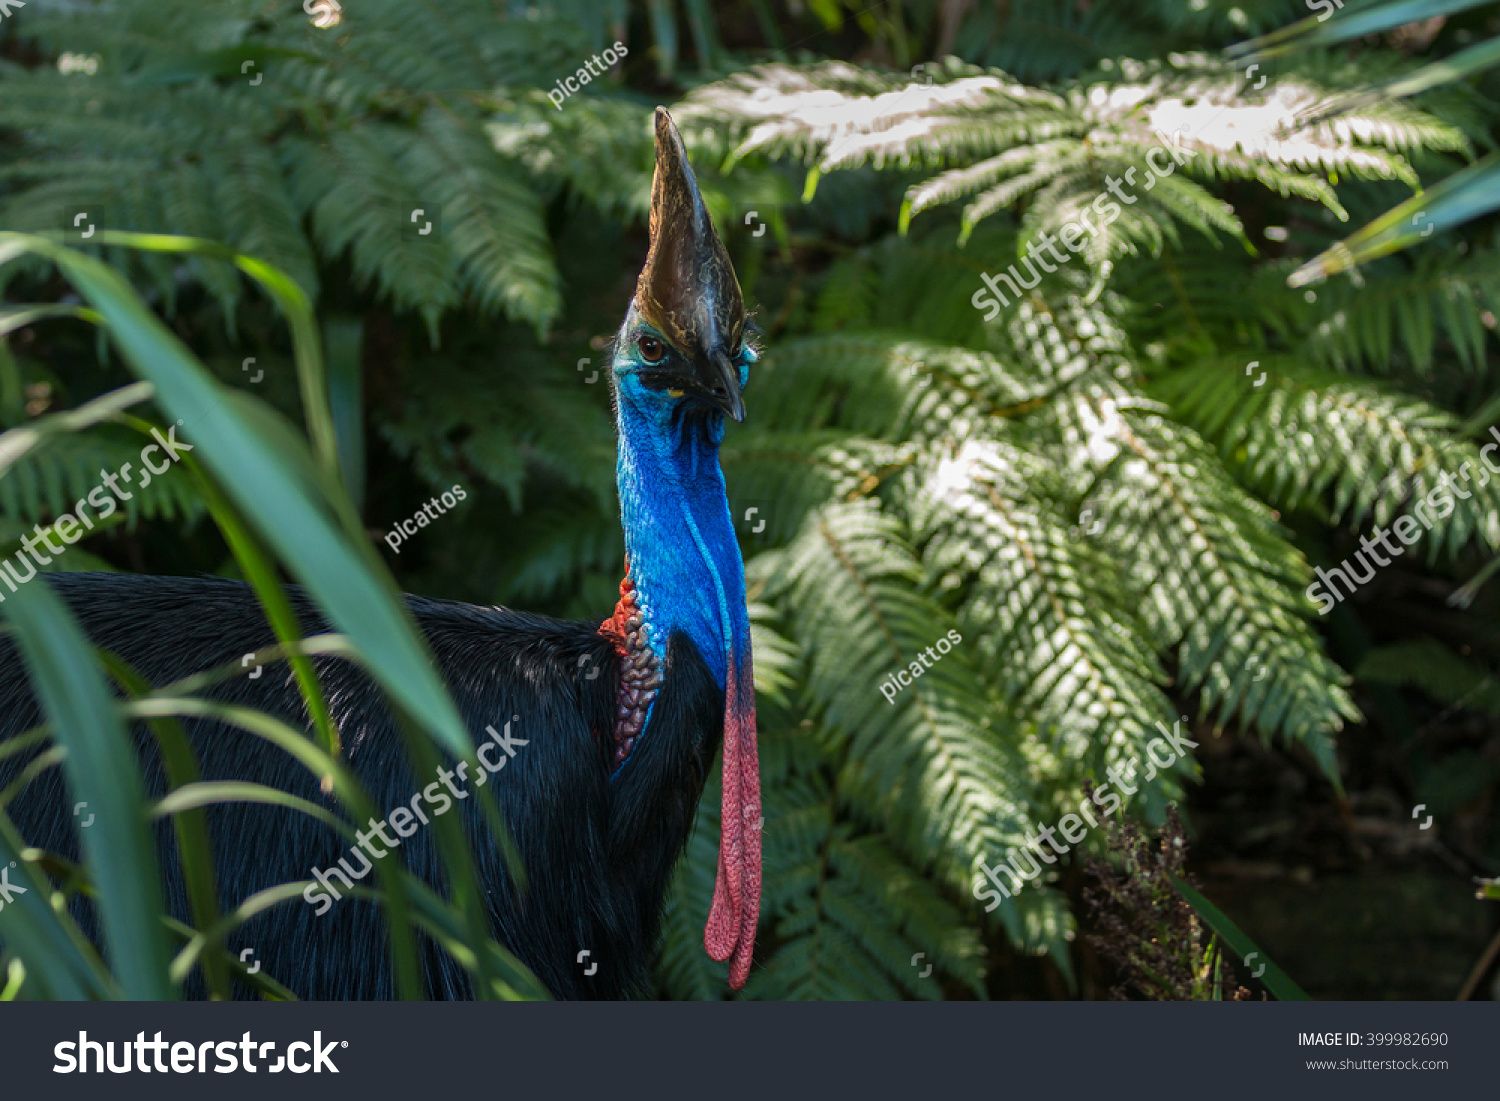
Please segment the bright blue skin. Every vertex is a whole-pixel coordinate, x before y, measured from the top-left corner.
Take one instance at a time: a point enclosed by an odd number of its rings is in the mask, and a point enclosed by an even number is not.
[[[721,688],[725,687],[732,653],[739,670],[747,668],[750,641],[743,564],[730,514],[719,456],[725,418],[719,411],[683,416],[686,406],[699,406],[696,399],[646,387],[637,374],[653,367],[642,358],[638,344],[643,333],[655,338],[671,351],[672,346],[662,333],[639,318],[633,303],[621,329],[612,364],[615,387],[618,437],[617,477],[628,563],[653,652],[665,658],[670,635],[681,630],[695,644]],[[757,354],[745,343],[734,358],[743,388]]]

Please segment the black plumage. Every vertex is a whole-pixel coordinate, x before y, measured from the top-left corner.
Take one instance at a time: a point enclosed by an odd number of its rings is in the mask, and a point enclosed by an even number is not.
[[[689,830],[722,734],[724,699],[693,643],[679,633],[670,640],[652,731],[611,782],[619,657],[597,622],[567,622],[520,612],[408,596],[407,601],[477,742],[515,716],[513,736],[527,741],[490,780],[528,875],[528,891],[517,893],[473,796],[455,803],[471,837],[495,935],[560,998],[621,997],[646,991],[665,887]],[[248,586],[229,580],[76,574],[48,577],[96,644],[115,651],[158,687],[274,643],[274,636]],[[305,999],[388,998],[395,994],[382,915],[373,903],[345,897],[320,916],[300,898],[270,909],[235,932],[233,948],[252,947],[264,970]],[[328,868],[350,852],[348,841],[312,817],[258,804],[227,804],[208,810],[221,905],[226,911],[257,890]],[[318,657],[316,664],[344,744],[344,758],[382,811],[407,803],[434,778],[413,776],[392,719],[372,681],[348,660]],[[265,784],[332,807],[308,770],[259,738],[212,721],[184,722],[205,780],[243,780]],[[30,843],[77,860],[76,823],[60,768],[51,768],[29,785],[10,805],[15,823]],[[218,685],[205,695],[267,711],[303,728],[309,720],[287,664],[278,663]],[[0,639],[0,740],[42,721],[13,645]],[[434,945],[425,943],[423,964],[430,997],[471,997],[468,973]],[[168,908],[179,920],[190,920],[171,828],[163,821],[157,830]],[[439,859],[430,826],[403,840],[398,855],[415,874],[439,888]],[[137,732],[150,795],[167,790],[153,740],[143,727]],[[305,634],[327,630],[320,613],[300,591],[290,593]],[[8,784],[34,752],[0,762],[0,785]],[[88,931],[96,927],[85,901],[73,907]]]

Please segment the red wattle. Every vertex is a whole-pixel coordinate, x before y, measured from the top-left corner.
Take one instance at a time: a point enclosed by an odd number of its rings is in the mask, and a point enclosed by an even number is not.
[[[723,745],[723,788],[721,810],[721,838],[715,892],[705,931],[705,948],[711,959],[730,962],[729,983],[734,990],[742,988],[749,974],[757,927],[761,889],[761,852],[762,820],[753,679],[748,653],[742,666],[731,662],[726,679],[726,700]]]

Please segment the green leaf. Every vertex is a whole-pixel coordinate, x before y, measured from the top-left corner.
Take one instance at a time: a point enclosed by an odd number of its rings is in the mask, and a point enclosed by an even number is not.
[[[305,417],[314,449],[326,474],[336,476],[338,471],[337,442],[328,400],[319,332],[307,294],[295,281],[262,260],[239,253],[217,242],[187,237],[107,231],[98,234],[100,242],[147,251],[201,255],[229,262],[262,285],[287,320],[291,332]]]
[[[193,919],[200,929],[211,928],[219,922],[218,897],[208,818],[201,810],[186,810],[175,817],[173,823],[179,859]],[[199,781],[201,776],[197,759],[182,725],[172,718],[155,718],[148,724],[158,744],[171,789],[176,790]],[[217,941],[203,959],[204,978],[210,996],[219,1000],[232,997],[229,975],[231,958]],[[137,698],[150,693],[152,687],[133,667],[108,650],[99,652],[100,661],[126,693]]]
[[[21,458],[40,444],[49,435],[74,432],[113,417],[126,408],[151,398],[155,389],[150,382],[138,382],[106,394],[69,411],[38,418],[0,435],[0,475],[4,474]]]
[[[1446,84],[1462,80],[1500,64],[1500,36],[1480,42],[1451,56],[1428,64],[1404,76],[1379,85],[1372,91],[1383,95],[1398,98],[1410,96]]]
[[[1284,1001],[1301,1001],[1310,1000],[1305,992],[1273,962],[1225,915],[1200,893],[1176,876],[1170,876],[1173,884],[1182,896],[1244,966],[1249,967],[1249,957],[1256,953],[1265,963],[1265,973],[1256,976],[1275,997]]]
[[[1319,15],[1310,16],[1263,36],[1235,44],[1225,50],[1226,55],[1245,61],[1268,58],[1296,49],[1324,47],[1438,17],[1450,16],[1492,2],[1487,0],[1380,0],[1344,5],[1338,0],[1330,0]],[[1334,18],[1334,4],[1342,8]]]
[[[1299,287],[1419,243],[1435,230],[1444,230],[1464,224],[1500,208],[1500,152],[1491,154],[1399,205],[1297,268],[1287,279],[1288,286]]]
[[[167,979],[168,949],[161,922],[164,909],[153,838],[145,813],[145,797],[133,744],[94,661],[92,649],[64,604],[43,582],[22,586],[5,600],[5,612],[16,629],[17,642],[43,710],[52,722],[57,742],[68,750],[66,766],[70,799],[86,804],[98,827],[81,830],[81,843],[97,893],[96,901],[113,972],[119,979],[122,996],[134,1000],[161,1000],[174,996]]]
[[[116,985],[75,927],[67,916],[56,913],[47,903],[50,893],[46,878],[21,857],[27,846],[8,819],[0,814],[0,874],[5,874],[13,887],[12,899],[0,910],[0,938],[13,958],[27,962],[26,982],[36,997],[52,1000],[85,1000],[120,996]]]

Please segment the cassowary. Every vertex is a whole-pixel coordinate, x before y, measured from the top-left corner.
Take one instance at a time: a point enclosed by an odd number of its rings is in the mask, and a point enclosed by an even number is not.
[[[739,989],[750,968],[760,896],[760,800],[750,640],[743,571],[718,458],[725,416],[743,420],[741,392],[757,354],[746,340],[746,313],[731,262],[706,210],[680,136],[665,109],[658,109],[648,256],[610,358],[618,445],[618,486],[627,556],[618,605],[604,621],[566,622],[501,608],[406,598],[475,740],[527,876],[519,890],[488,833],[474,792],[446,761],[445,777],[413,776],[392,718],[372,682],[350,661],[319,658],[317,665],[349,765],[390,820],[381,831],[371,822],[356,846],[313,818],[255,803],[216,804],[207,814],[223,910],[278,882],[314,879],[304,897],[269,909],[237,930],[231,948],[252,948],[264,971],[305,999],[386,998],[395,994],[382,911],[373,903],[346,895],[349,885],[375,886],[374,862],[397,859],[441,891],[440,862],[428,820],[445,802],[464,817],[496,936],[558,997],[620,997],[645,991],[669,876],[689,834],[709,769],[723,742],[723,798],[717,884],[704,938],[710,956],[729,961],[729,983]],[[97,645],[114,652],[158,686],[275,643],[274,635],[247,585],[223,579],[76,574],[48,578]],[[332,807],[316,777],[262,740],[211,721],[185,724],[205,780],[256,781]],[[29,843],[77,860],[77,829],[60,767],[42,772],[12,803],[10,813]],[[211,697],[266,710],[306,729],[308,713],[285,663],[214,687]],[[0,638],[0,738],[10,738],[42,721],[17,653]],[[430,997],[461,998],[474,993],[469,974],[434,945],[424,942],[423,973]],[[184,922],[190,914],[169,828],[157,830],[168,909]],[[136,734],[151,795],[167,790],[153,742],[143,729]],[[329,629],[313,601],[296,589],[290,595],[306,635]],[[0,760],[0,786],[11,781],[30,756]],[[75,900],[75,912],[92,937],[98,928],[86,903]]]

